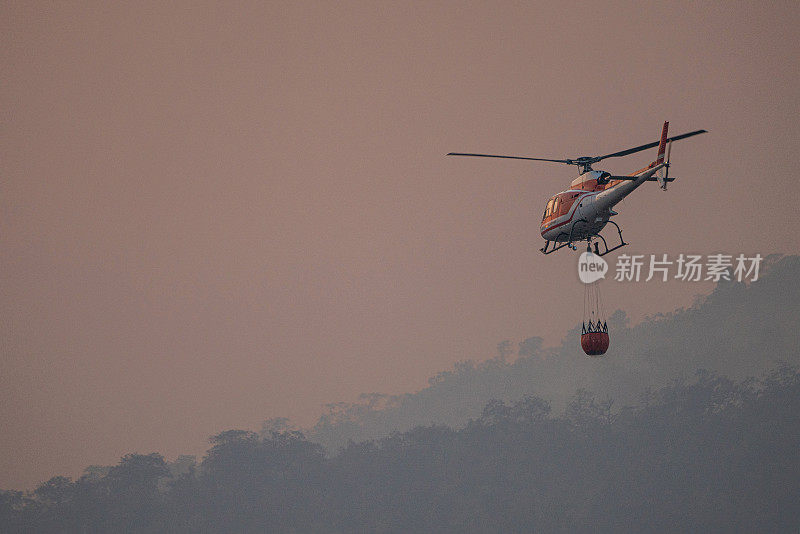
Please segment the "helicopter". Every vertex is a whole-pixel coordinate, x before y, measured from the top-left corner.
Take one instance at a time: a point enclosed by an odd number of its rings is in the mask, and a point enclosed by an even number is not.
[[[613,207],[646,181],[658,181],[662,190],[667,190],[667,184],[676,179],[669,176],[671,146],[672,142],[708,132],[702,129],[668,138],[669,121],[665,121],[660,140],[635,147],[600,156],[583,156],[573,159],[557,159],[451,152],[446,155],[529,160],[561,163],[578,166],[579,176],[571,182],[570,188],[553,196],[546,205],[540,228],[545,244],[540,250],[543,254],[550,254],[565,247],[577,250],[577,242],[586,241],[589,253],[594,239],[594,254],[602,256],[627,245],[622,236],[621,228],[610,218],[618,214]],[[628,175],[613,175],[608,172],[593,169],[592,165],[604,159],[629,155],[658,146],[657,158],[647,166]],[[609,223],[617,228],[619,243],[609,248],[607,241],[600,233]],[[604,245],[601,251],[600,242]]]

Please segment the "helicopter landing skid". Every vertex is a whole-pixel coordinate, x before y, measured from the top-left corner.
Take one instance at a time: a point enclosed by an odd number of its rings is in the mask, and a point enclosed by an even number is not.
[[[577,247],[571,238],[574,234],[575,225],[581,222],[588,223],[585,219],[581,219],[574,222],[569,233],[563,232],[558,235],[554,241],[547,240],[544,247],[539,250],[545,255],[550,254],[565,247],[569,247],[573,250],[577,250]],[[593,237],[598,237],[604,246],[604,250],[600,250],[598,241],[594,241],[594,255],[603,256],[628,244],[623,240],[620,227],[613,221],[607,221],[614,225],[618,232],[619,240],[619,244],[609,249],[607,242],[603,236],[599,233],[586,239],[587,243],[587,250],[591,252],[591,241]],[[562,236],[567,238],[567,242],[558,243]],[[550,248],[551,242],[553,246]]]
[[[622,237],[621,230],[619,226],[613,221],[607,221],[614,225],[618,232],[619,240],[619,244],[611,248],[609,248],[607,243],[604,237],[599,233],[595,235],[602,241],[605,250],[601,252],[599,249],[599,243],[595,240],[594,247],[594,253],[599,256],[603,256],[624,246],[628,245]],[[591,241],[589,241],[589,248],[591,245]]]
[[[553,241],[553,247],[548,250],[549,244],[550,246],[551,241],[547,240],[544,247],[539,250],[546,255],[554,252],[568,246],[572,249],[574,245],[570,242],[564,242],[560,244],[556,245],[557,241]],[[561,234],[560,233],[559,238]]]
[[[553,247],[548,250],[549,245],[551,244],[551,240],[546,240],[545,246],[539,250],[546,255],[552,253],[565,247],[569,247],[573,250],[577,250],[577,246],[573,242],[573,238],[575,227],[577,224],[582,222],[588,224],[588,222],[584,219],[580,219],[573,222],[569,234],[562,232],[557,235],[556,239],[552,241]],[[567,237],[567,241],[560,244],[558,244],[562,237]]]

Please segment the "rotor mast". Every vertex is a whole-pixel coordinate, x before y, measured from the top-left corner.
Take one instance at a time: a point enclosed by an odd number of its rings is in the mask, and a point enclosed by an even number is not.
[[[577,165],[578,169],[579,176],[594,169],[590,166],[597,160],[595,158],[583,156],[573,160],[571,159],[565,160],[569,162],[568,164]]]

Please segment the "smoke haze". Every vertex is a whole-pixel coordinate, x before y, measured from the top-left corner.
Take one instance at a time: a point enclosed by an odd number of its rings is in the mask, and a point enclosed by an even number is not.
[[[0,488],[31,488],[58,472],[75,477],[89,464],[112,465],[130,451],[158,451],[168,457],[203,453],[207,437],[225,428],[258,428],[264,419],[287,417],[299,427],[312,428],[330,401],[355,402],[362,391],[401,395],[426,388],[428,378],[464,360],[484,361],[500,341],[542,337],[542,347],[556,347],[580,317],[581,293],[571,254],[541,256],[538,225],[546,200],[573,180],[574,169],[557,165],[447,158],[448,151],[474,151],[562,158],[609,152],[655,140],[665,119],[676,133],[704,128],[711,132],[673,146],[674,182],[667,193],[644,186],[617,209],[630,254],[800,253],[794,155],[798,140],[798,3],[740,4],[535,3],[531,5],[434,2],[238,3],[5,3],[0,7],[3,114],[0,157]],[[712,284],[608,284],[607,307],[625,310],[632,329],[613,339],[608,359],[591,361],[573,354],[550,389],[568,397],[578,383],[595,386],[612,375],[639,385],[648,379],[629,375],[645,333],[664,345],[655,325],[637,326],[646,316],[690,306],[696,295],[712,292]],[[736,374],[756,371],[746,356],[721,361],[719,372]],[[605,165],[612,173],[631,171],[652,156],[645,153]],[[673,362],[653,366],[659,379],[686,366]],[[754,334],[783,328],[786,312]],[[720,325],[711,348],[724,347]],[[640,356],[655,361],[659,344]],[[458,420],[474,416],[473,403]],[[779,341],[796,348],[795,336]],[[575,351],[571,332],[563,343]]]

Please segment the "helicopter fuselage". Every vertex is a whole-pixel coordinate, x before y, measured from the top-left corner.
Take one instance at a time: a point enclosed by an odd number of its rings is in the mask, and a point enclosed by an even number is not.
[[[551,198],[546,206],[540,229],[543,239],[553,242],[573,242],[591,239],[602,231],[612,216],[616,215],[612,208],[620,201],[643,183],[649,180],[664,164],[652,164],[646,168],[631,174],[628,180],[603,180],[608,174],[601,171],[588,170],[571,183],[570,189],[559,193]]]

